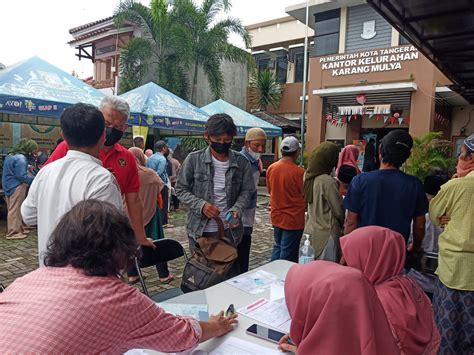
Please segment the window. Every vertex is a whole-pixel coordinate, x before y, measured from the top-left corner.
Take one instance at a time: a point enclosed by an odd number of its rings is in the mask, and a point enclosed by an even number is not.
[[[265,70],[268,69],[270,61],[270,58],[263,58],[258,60],[258,71],[260,72]]]
[[[339,47],[340,14],[340,8],[335,10],[332,10],[321,13],[314,14],[315,22],[315,39],[314,54],[317,56],[321,56],[338,53]]]
[[[276,71],[279,83],[282,84],[286,83],[287,75],[287,68],[288,64],[287,57],[285,56],[278,56],[276,60]]]
[[[295,53],[294,57],[295,69],[295,82],[303,82],[303,78],[304,74],[303,75],[304,61],[304,52],[298,52],[300,53]],[[307,68],[308,69],[309,60],[308,59]],[[307,76],[307,81],[309,78],[309,76]]]
[[[404,45],[411,44],[409,40],[401,34],[400,33],[399,40],[399,45]]]

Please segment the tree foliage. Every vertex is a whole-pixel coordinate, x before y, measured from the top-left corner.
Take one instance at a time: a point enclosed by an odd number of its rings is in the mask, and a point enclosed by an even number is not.
[[[405,164],[403,169],[407,173],[415,176],[423,181],[430,171],[437,168],[442,170],[452,175],[456,162],[456,161],[452,156],[452,142],[442,139],[442,132],[429,132],[420,137],[414,137],[414,143],[410,157]]]
[[[115,21],[117,26],[122,26],[126,22],[131,23],[139,27],[141,32],[141,39],[136,38],[132,40],[133,44],[126,45],[123,50],[121,60],[121,75],[125,77],[123,87],[129,89],[140,84],[147,72],[147,68],[153,70],[152,75],[157,83],[161,86],[186,99],[189,92],[189,80],[192,84],[190,101],[196,103],[197,78],[198,68],[202,68],[207,78],[213,95],[218,98],[222,95],[224,87],[224,81],[221,65],[223,59],[235,62],[250,63],[251,59],[249,54],[229,43],[230,34],[236,34],[244,40],[246,46],[250,46],[250,37],[239,19],[228,17],[217,21],[217,16],[230,9],[230,0],[206,0],[199,6],[192,0],[151,0],[149,8],[133,0],[125,0],[120,3],[115,12]]]
[[[262,71],[255,72],[251,77],[249,83],[249,102],[253,109],[267,110],[267,107],[270,106],[274,108],[278,108],[281,102],[283,94],[283,86],[279,83],[277,74],[267,69]]]

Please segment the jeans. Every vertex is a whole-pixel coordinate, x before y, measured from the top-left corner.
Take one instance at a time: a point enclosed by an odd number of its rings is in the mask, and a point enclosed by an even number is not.
[[[298,262],[298,255],[300,242],[303,233],[303,229],[299,230],[287,230],[279,228],[274,226],[274,242],[272,254],[271,259],[272,261],[280,259],[288,260],[289,261]]]

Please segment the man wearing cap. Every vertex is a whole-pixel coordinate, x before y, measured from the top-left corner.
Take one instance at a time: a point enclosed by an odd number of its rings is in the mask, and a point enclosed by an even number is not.
[[[374,225],[389,228],[400,233],[407,242],[410,235],[412,220],[413,222],[413,243],[409,247],[410,251],[421,251],[425,230],[425,215],[428,211],[428,202],[421,182],[418,178],[406,174],[399,169],[410,156],[413,140],[407,131],[397,129],[392,131],[382,139],[379,153],[381,165],[379,170],[358,175],[352,181],[343,205],[348,211],[345,230],[345,235],[360,227]]]
[[[301,145],[296,137],[291,136],[284,138],[281,144],[281,149],[282,157],[279,161],[272,164],[267,171],[267,188],[270,195],[271,218],[274,229],[274,243],[271,260],[283,259],[297,262],[299,246],[305,224],[305,202],[303,196],[303,185],[304,169],[297,165],[297,161],[301,151]]]
[[[147,161],[147,167],[155,171],[159,176],[163,182],[164,186],[161,192],[162,197],[163,201],[163,207],[161,210],[162,223],[164,228],[169,228],[174,227],[168,223],[169,194],[170,186],[170,182],[168,174],[168,162],[167,158],[169,154],[169,149],[167,145],[163,140],[160,140],[155,143],[155,152]]]
[[[265,153],[267,135],[264,130],[260,128],[252,128],[247,131],[245,138],[244,145],[240,153],[249,161],[256,189],[249,203],[249,208],[243,211],[242,220],[244,231],[242,242],[238,245],[238,252],[241,272],[247,272],[249,267],[249,257],[251,246],[251,238],[255,217],[257,201],[257,191],[260,175],[263,169],[262,162],[260,158],[263,153]]]

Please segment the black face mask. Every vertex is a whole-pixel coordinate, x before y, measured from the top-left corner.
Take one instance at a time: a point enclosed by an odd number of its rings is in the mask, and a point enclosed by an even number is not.
[[[211,140],[210,144],[211,148],[218,154],[225,154],[227,155],[230,149],[232,143],[224,143],[212,142]]]
[[[112,127],[106,127],[106,139],[104,145],[107,146],[111,146],[118,142],[122,137],[123,135],[123,131],[117,129]]]

